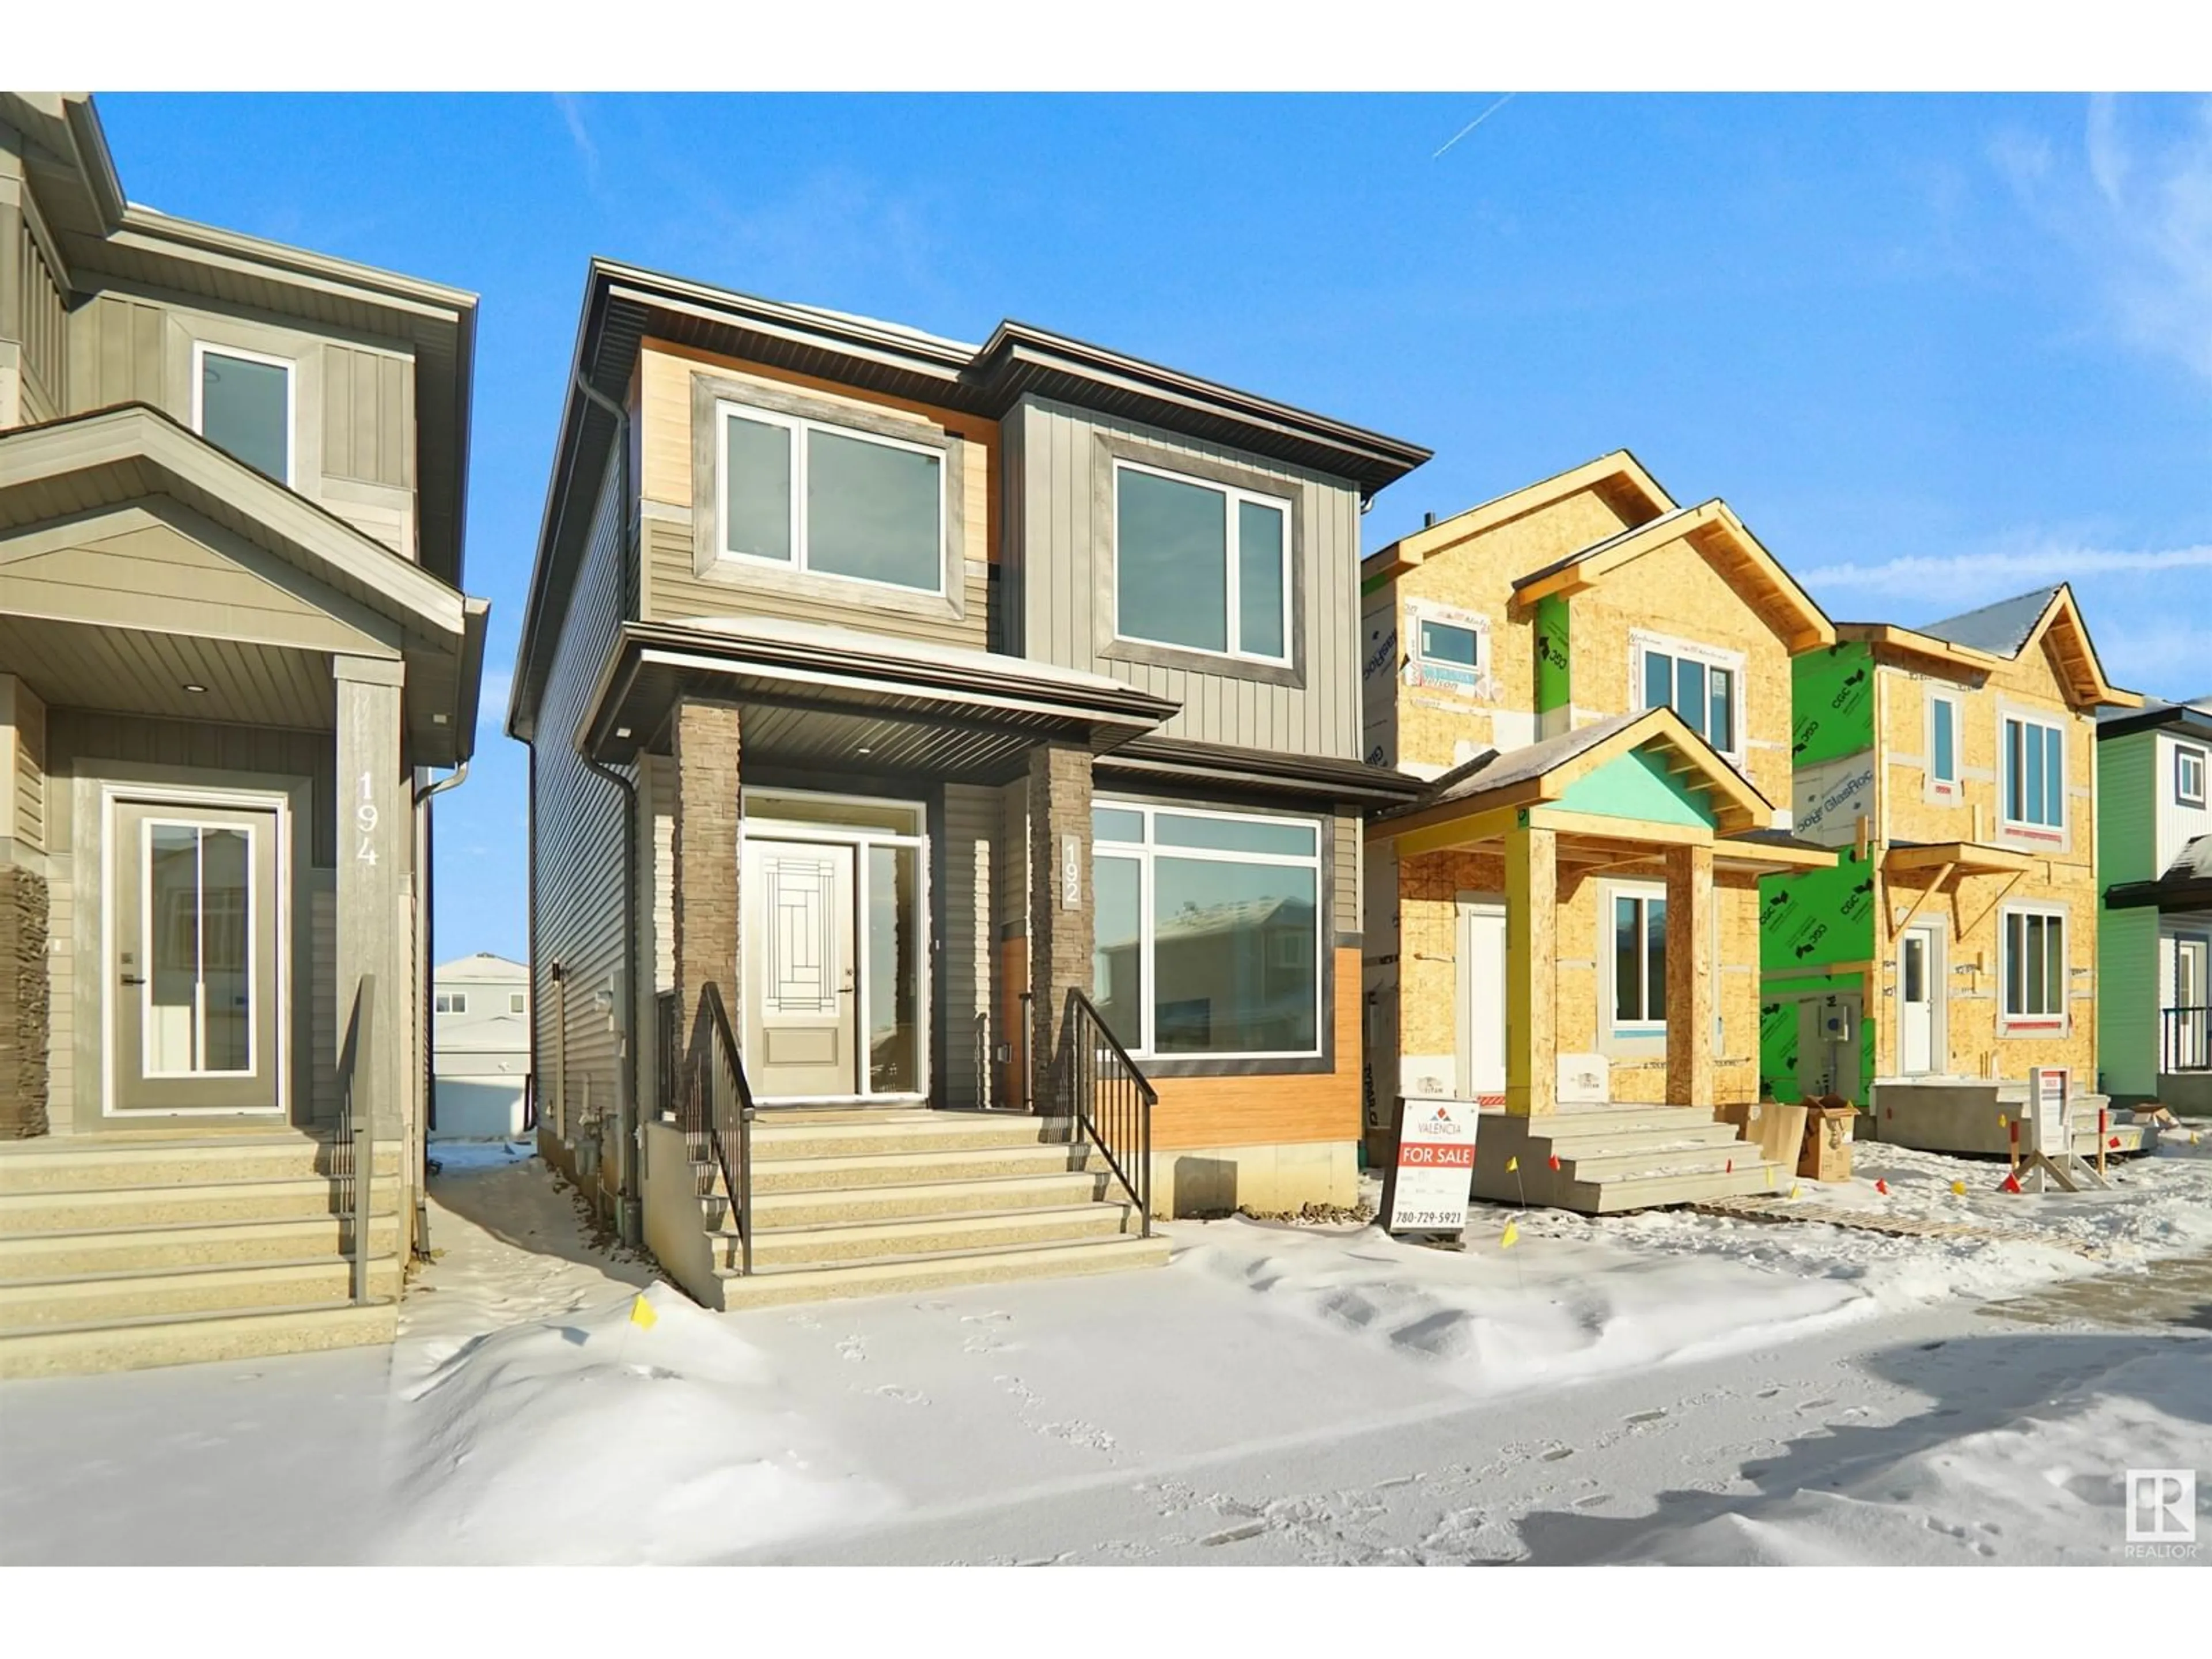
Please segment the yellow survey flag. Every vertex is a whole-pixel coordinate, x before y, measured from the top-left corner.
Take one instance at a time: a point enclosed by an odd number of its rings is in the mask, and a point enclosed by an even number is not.
[[[1499,1243],[1502,1248],[1509,1248],[1517,1242],[1518,1237],[1517,1224],[1509,1220],[1502,1231]]]
[[[2007,1115],[2001,1113],[1998,1117],[1998,1127],[2002,1128],[2008,1127],[2008,1121]]]
[[[1798,1185],[1793,1183],[1788,1193],[1788,1198],[1794,1200],[1799,1197],[1801,1189]]]
[[[1962,1196],[1966,1195],[1966,1185],[1963,1180],[1955,1180],[1951,1183],[1950,1189],[1954,1194]]]
[[[1509,1158],[1505,1169],[1507,1172],[1516,1172],[1518,1166],[1517,1156]]]
[[[642,1328],[651,1328],[657,1322],[657,1316],[644,1294],[640,1293],[635,1299],[629,1316],[630,1322]]]

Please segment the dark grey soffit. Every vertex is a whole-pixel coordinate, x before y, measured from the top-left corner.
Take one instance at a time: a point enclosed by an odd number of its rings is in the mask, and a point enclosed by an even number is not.
[[[1410,799],[1426,787],[1419,779],[1363,762],[1200,743],[1150,734],[1136,738],[1101,757],[1096,769],[1100,775],[1115,778],[1185,781],[1204,787],[1223,787],[1372,808],[1395,805]]]

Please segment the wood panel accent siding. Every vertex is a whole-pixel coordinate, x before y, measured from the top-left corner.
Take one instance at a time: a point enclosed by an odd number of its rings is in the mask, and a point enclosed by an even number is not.
[[[1334,951],[1334,1069],[1329,1072],[1154,1079],[1160,1099],[1152,1117],[1155,1151],[1273,1144],[1350,1141],[1359,1139],[1363,998],[1360,950],[1348,946]]]
[[[1112,421],[1067,405],[1026,397],[1006,418],[1023,477],[1009,491],[1009,511],[1018,510],[1006,556],[1009,589],[1020,597],[1004,648],[1034,659],[1103,673],[1182,704],[1161,730],[1166,736],[1252,748],[1353,759],[1360,751],[1358,646],[1358,516],[1357,491],[1348,484],[1130,422]],[[1303,589],[1292,604],[1304,635],[1292,657],[1303,670],[1303,684],[1283,684],[1284,671],[1221,659],[1218,672],[1108,654],[1113,575],[1111,500],[1097,501],[1100,438],[1182,458],[1195,466],[1231,469],[1292,500]]]
[[[532,1000],[537,1066],[546,1120],[572,1146],[589,1134],[585,1118],[611,1116],[618,1110],[620,1084],[618,1037],[592,999],[623,966],[624,799],[617,785],[586,767],[571,739],[618,624],[630,610],[618,454],[603,477],[572,603],[555,650],[534,755]],[[550,977],[556,963],[565,975],[565,995]]]
[[[410,489],[414,482],[413,364],[404,357],[331,343],[324,348],[323,393],[323,471],[331,476]]]
[[[648,621],[738,615],[787,617],[983,651],[993,645],[991,566],[998,556],[998,424],[988,419],[902,399],[860,397],[835,383],[649,339],[640,361],[636,414],[645,564],[640,611]],[[911,606],[872,601],[869,587],[823,580],[830,599],[781,590],[771,580],[748,580],[745,568],[732,562],[712,565],[702,574],[696,555],[693,380],[700,374],[784,397],[795,392],[875,421],[889,416],[910,419],[920,432],[938,431],[957,438],[958,520],[963,544],[958,579],[959,615],[924,614]]]

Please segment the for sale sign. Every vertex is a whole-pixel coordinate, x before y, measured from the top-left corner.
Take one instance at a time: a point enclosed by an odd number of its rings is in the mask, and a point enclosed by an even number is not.
[[[2069,1116],[2069,1070],[2066,1068],[2039,1068],[2031,1070],[2029,1079],[2030,1116],[2033,1137],[2033,1150],[2050,1158],[2063,1158],[2071,1152],[2071,1127]]]
[[[1408,1097],[1401,1100],[1398,1150],[1386,1204],[1386,1226],[1389,1231],[1446,1232],[1456,1235],[1464,1231],[1473,1178],[1478,1111],[1474,1103]]]

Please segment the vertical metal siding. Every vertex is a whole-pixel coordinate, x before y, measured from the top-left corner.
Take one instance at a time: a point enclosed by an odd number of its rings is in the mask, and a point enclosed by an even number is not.
[[[554,653],[538,726],[532,817],[536,845],[532,990],[540,1095],[547,1117],[574,1141],[586,1101],[595,1115],[614,1113],[620,1097],[618,1041],[606,1013],[595,1008],[593,998],[623,966],[623,802],[616,785],[586,768],[573,747],[573,735],[615,630],[629,608],[617,455],[604,476],[571,606]],[[567,978],[567,995],[556,995],[549,975],[557,963]]]
[[[1018,526],[1018,597],[1024,655],[1108,675],[1184,705],[1163,729],[1166,736],[1285,752],[1352,759],[1359,753],[1359,713],[1357,666],[1358,510],[1355,489],[1237,452],[1030,398],[1006,419],[1008,471],[1019,470],[1024,482],[1009,491],[1010,521]],[[1098,562],[1110,556],[1111,526],[1093,523],[1093,437],[1100,432],[1249,471],[1276,482],[1298,502],[1304,550],[1304,686],[1269,685],[1225,670],[1213,673],[1123,660],[1099,655]]]

